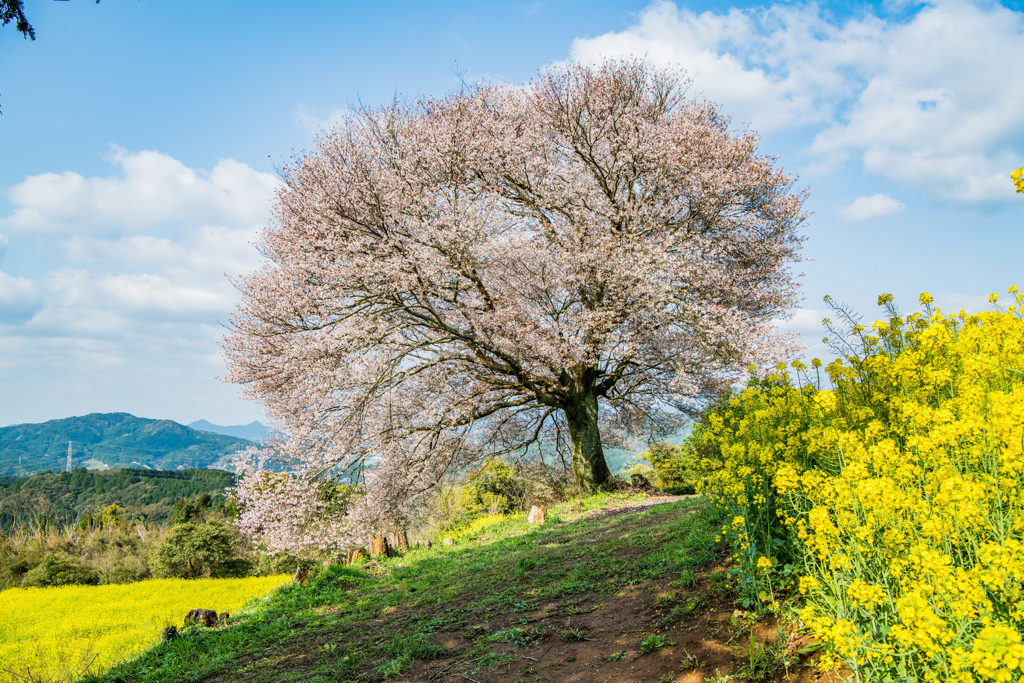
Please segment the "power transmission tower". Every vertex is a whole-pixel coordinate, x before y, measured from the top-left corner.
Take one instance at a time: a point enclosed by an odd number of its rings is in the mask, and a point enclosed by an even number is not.
[[[69,441],[67,457],[66,472],[72,472],[72,453],[73,455],[72,443],[73,442]]]

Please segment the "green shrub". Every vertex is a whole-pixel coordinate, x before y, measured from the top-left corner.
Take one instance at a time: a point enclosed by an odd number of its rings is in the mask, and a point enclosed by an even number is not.
[[[689,437],[683,445],[672,445],[662,440],[650,446],[648,450],[638,456],[639,460],[645,460],[651,464],[659,487],[674,495],[694,494],[699,477],[699,458],[695,450],[696,442]]]
[[[153,561],[155,572],[161,576],[185,578],[245,576],[252,570],[252,564],[246,560],[240,560],[234,556],[233,537],[227,526],[219,522],[206,522],[198,525],[187,522],[175,525],[155,551]]]
[[[41,563],[26,574],[22,582],[22,587],[36,587],[74,585],[99,585],[100,577],[98,573],[75,558],[66,555],[48,554],[43,559]]]

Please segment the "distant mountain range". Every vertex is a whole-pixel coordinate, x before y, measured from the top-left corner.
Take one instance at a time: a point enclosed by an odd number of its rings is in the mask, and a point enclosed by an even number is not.
[[[143,468],[158,470],[175,470],[195,468],[232,469],[231,462],[235,453],[254,444],[248,439],[214,432],[210,429],[200,431],[173,421],[141,418],[125,413],[94,414],[55,420],[37,424],[23,424],[0,428],[0,475],[28,476],[47,471],[60,472],[67,468],[69,441],[71,446],[71,467],[92,469]]]
[[[266,440],[272,431],[269,427],[257,421],[254,421],[246,425],[242,425],[224,426],[213,424],[203,419],[192,422],[187,425],[193,429],[224,435],[239,437],[251,441],[258,442]]]

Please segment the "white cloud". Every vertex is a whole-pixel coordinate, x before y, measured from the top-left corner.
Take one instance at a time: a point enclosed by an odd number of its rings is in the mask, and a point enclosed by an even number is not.
[[[179,236],[175,240],[149,235],[134,235],[112,240],[89,237],[74,237],[64,242],[69,261],[88,264],[97,264],[123,271],[161,272],[177,278],[192,281],[201,280],[226,284],[225,274],[233,276],[253,270],[259,262],[259,255],[253,244],[257,238],[257,229],[203,226]]]
[[[840,218],[849,222],[855,222],[888,216],[905,209],[905,205],[885,194],[880,193],[870,196],[860,196],[848,205],[843,207],[837,212]]]
[[[16,278],[0,271],[0,323],[17,323],[31,318],[42,307],[43,299],[38,287],[30,280],[23,278]]]
[[[121,175],[88,178],[71,171],[30,176],[7,192],[8,198],[16,207],[12,216],[0,219],[0,227],[10,230],[29,230],[60,234],[99,232],[146,231],[165,224],[202,222],[233,226],[248,226],[264,223],[268,215],[272,195],[278,181],[271,175],[259,172],[242,163],[229,159],[220,160],[211,171],[194,170],[173,158],[155,151],[129,152],[115,147],[107,159],[121,168]]]
[[[224,313],[231,310],[234,300],[230,287],[212,288],[201,283],[192,284],[174,281],[163,275],[145,273],[139,274],[94,274],[87,271],[69,268],[51,273],[48,280],[52,306],[68,309],[75,309],[84,313],[97,310],[123,315],[141,314],[147,317],[199,313]]]
[[[215,344],[239,297],[227,277],[252,271],[261,259],[253,245],[260,226],[266,223],[276,179],[235,161],[224,160],[208,171],[193,169],[164,153],[115,151],[111,156],[121,172],[109,177],[85,177],[72,171],[31,176],[8,192],[16,211],[0,222],[0,229],[10,229],[11,242],[34,241],[40,246],[33,268],[48,272],[34,282],[0,273],[0,386],[18,387],[29,397],[19,403],[0,391],[0,411],[8,415],[32,411],[50,416],[130,408],[136,412],[166,418],[174,396],[187,397],[187,420],[219,414],[221,403],[251,413],[231,399],[236,388],[222,386],[214,377],[225,372]],[[8,240],[0,235],[0,251]]]
[[[1013,198],[1008,172],[1018,164],[1024,132],[1024,72],[1017,67],[1020,44],[1024,43],[1024,15],[997,4],[938,0],[927,4],[905,21],[867,15],[839,24],[829,19],[817,5],[768,7],[697,14],[668,2],[655,2],[627,30],[573,42],[572,58],[584,61],[623,55],[644,56],[657,63],[682,65],[694,80],[693,89],[722,104],[724,111],[764,132],[813,126],[818,132],[809,150],[826,166],[838,167],[851,158],[861,163],[864,169],[947,200],[981,203]]]
[[[304,105],[300,105],[296,107],[296,121],[310,134],[316,136],[326,130],[334,128],[344,123],[347,118],[351,115],[352,111],[347,108],[333,108],[326,118],[319,117],[310,112],[309,108]]]
[[[0,262],[1,264],[9,243],[8,237],[4,234],[0,233]]]

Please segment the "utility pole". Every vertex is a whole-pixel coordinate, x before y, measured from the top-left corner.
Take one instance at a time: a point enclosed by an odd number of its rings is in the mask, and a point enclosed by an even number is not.
[[[72,453],[73,455],[72,442],[69,440],[67,457],[66,472],[72,472]]]

